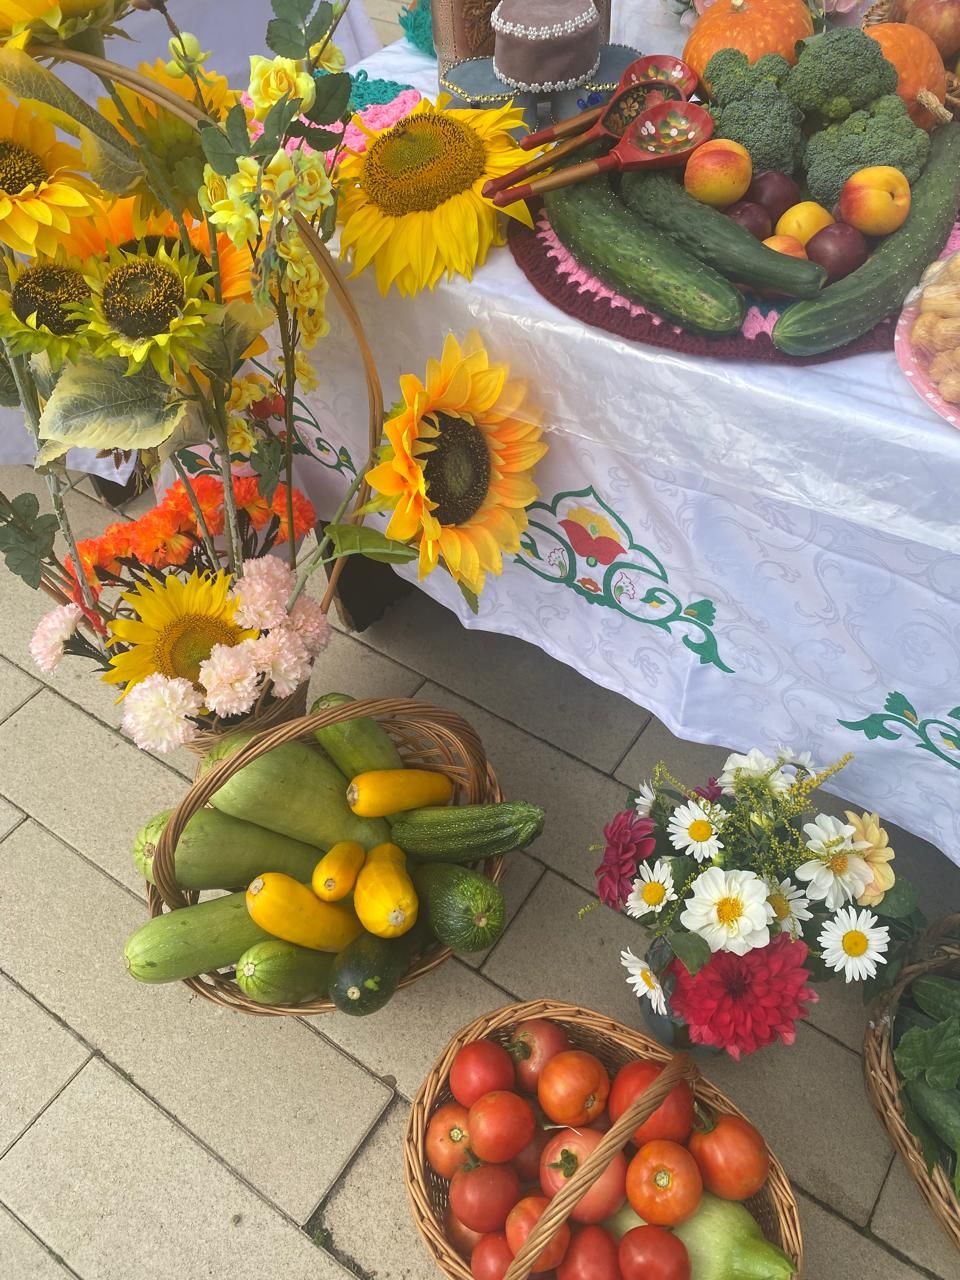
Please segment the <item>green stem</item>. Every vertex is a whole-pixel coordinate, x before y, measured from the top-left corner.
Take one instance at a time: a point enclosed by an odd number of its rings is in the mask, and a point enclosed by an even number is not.
[[[223,304],[222,282],[220,268],[220,254],[216,229],[210,220],[209,215],[205,218],[210,250],[210,263],[213,274],[213,283],[216,303]]]
[[[227,418],[223,390],[218,381],[212,381],[211,386],[216,412],[212,427],[219,451],[221,472],[224,488],[225,529],[227,542],[228,565],[233,575],[238,575],[242,569],[241,546],[239,532],[238,515],[232,481],[232,470],[228,440]]]
[[[198,526],[204,546],[210,561],[211,569],[217,570],[219,566],[219,559],[211,533],[193,487],[182,464],[174,452],[170,459],[175,470],[183,485],[197,520]]]
[[[295,352],[290,317],[283,292],[282,274],[277,283],[277,310],[284,367],[284,418],[285,422],[284,461],[288,531],[288,558],[291,570],[296,571],[296,549],[294,535],[293,479],[294,401],[296,382]]]
[[[314,552],[305,560],[298,571],[294,589],[287,603],[288,612],[292,609],[303,590],[308,579],[314,571],[327,562],[324,557],[327,549],[333,544],[330,536],[324,535]],[[335,513],[328,524],[336,524],[341,520],[354,496],[362,484],[366,472],[373,463],[371,459],[355,476]]]

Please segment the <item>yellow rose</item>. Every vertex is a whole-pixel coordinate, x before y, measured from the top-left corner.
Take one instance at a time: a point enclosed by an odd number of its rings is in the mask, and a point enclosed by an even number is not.
[[[248,455],[253,451],[256,443],[255,435],[247,422],[242,416],[232,415],[227,421],[227,441],[230,452]]]
[[[345,56],[340,48],[331,41],[324,46],[322,40],[310,48],[310,60],[318,68],[330,73],[339,73],[344,70],[346,63]]]
[[[309,392],[316,389],[319,384],[319,378],[312,364],[302,351],[297,351],[295,355],[295,375],[298,389]],[[277,361],[277,365],[279,372],[279,384],[282,391],[285,387],[285,367],[281,356]]]
[[[286,95],[290,99],[301,98],[301,111],[306,112],[314,104],[316,89],[312,74],[298,61],[281,57],[269,59],[259,55],[251,55],[250,60],[251,72],[248,93],[254,104],[257,119],[263,120],[273,105]]]
[[[322,157],[315,155],[307,155],[297,151],[295,163],[297,178],[295,197],[296,209],[309,219],[321,209],[330,205],[333,200],[333,192],[329,176]]]
[[[226,408],[231,415],[240,413],[254,403],[264,398],[270,388],[269,381],[264,374],[257,373],[243,376],[234,380],[231,386],[231,390]]]
[[[857,900],[858,906],[875,907],[882,901],[885,893],[893,887],[896,877],[890,863],[895,857],[894,851],[889,845],[888,833],[880,826],[878,814],[865,812],[859,815],[851,811],[846,811],[846,821],[854,827],[853,842],[867,842],[868,847],[857,850],[857,855],[863,859],[874,877]]]
[[[281,217],[287,211],[287,203],[296,189],[296,175],[291,157],[286,151],[279,149],[273,156],[263,171],[262,184],[262,196],[264,212],[269,218],[275,213]]]
[[[198,194],[198,201],[202,209],[208,213],[212,213],[217,204],[228,199],[227,179],[223,176],[216,173],[208,163],[203,172],[204,184]]]
[[[307,350],[312,349],[320,338],[326,336],[329,332],[330,327],[322,308],[298,310],[298,319],[302,347]]]

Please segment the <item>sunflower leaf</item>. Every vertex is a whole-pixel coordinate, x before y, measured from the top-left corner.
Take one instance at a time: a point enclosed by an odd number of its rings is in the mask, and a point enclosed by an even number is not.
[[[710,958],[711,953],[707,942],[698,934],[677,930],[671,930],[667,935],[667,940],[674,953],[687,970],[690,975],[694,976]]]
[[[359,554],[383,563],[404,563],[417,559],[418,551],[406,544],[392,539],[372,528],[343,523],[326,525],[325,533],[332,541],[334,555],[338,557]]]
[[[335,73],[315,77],[316,92],[314,101],[309,110],[304,113],[313,124],[324,125],[341,119],[349,113],[349,106],[352,89],[352,79],[347,73]]]

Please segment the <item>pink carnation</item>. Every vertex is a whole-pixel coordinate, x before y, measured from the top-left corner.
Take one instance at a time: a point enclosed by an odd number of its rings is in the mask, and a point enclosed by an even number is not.
[[[47,675],[54,672],[62,659],[64,651],[64,643],[73,635],[82,616],[82,611],[77,604],[71,603],[56,608],[45,614],[37,626],[29,645],[31,656],[39,669]]]
[[[200,664],[199,679],[206,693],[205,701],[209,710],[222,717],[235,716],[249,711],[257,696],[260,679],[254,640],[247,640],[236,646],[218,644],[214,646],[208,659]]]
[[[316,658],[329,644],[331,629],[325,613],[317,602],[305,596],[297,600],[289,616],[290,625],[303,642],[311,659]]]
[[[267,629],[284,624],[287,620],[286,603],[293,590],[295,581],[293,573],[284,561],[272,554],[243,562],[243,576],[236,583],[232,597],[239,603],[235,619],[246,628]]]
[[[290,696],[310,676],[311,662],[306,646],[298,634],[289,627],[276,627],[267,634],[252,642],[257,667],[273,685],[273,693],[279,698]]]
[[[124,699],[123,728],[141,749],[167,752],[191,740],[196,736],[197,728],[188,717],[199,716],[202,710],[202,700],[193,685],[184,678],[169,679],[158,673],[153,673],[130,689]]]

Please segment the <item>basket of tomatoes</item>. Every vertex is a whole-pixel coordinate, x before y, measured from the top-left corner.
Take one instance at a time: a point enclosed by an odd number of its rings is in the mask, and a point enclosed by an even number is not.
[[[802,1243],[797,1204],[784,1170],[746,1117],[700,1074],[693,1061],[600,1014],[574,1006],[544,1000],[508,1006],[476,1020],[457,1034],[420,1088],[411,1110],[405,1146],[405,1179],[415,1221],[440,1271],[456,1280],[618,1280],[720,1280],[746,1275],[788,1280],[802,1270]]]

